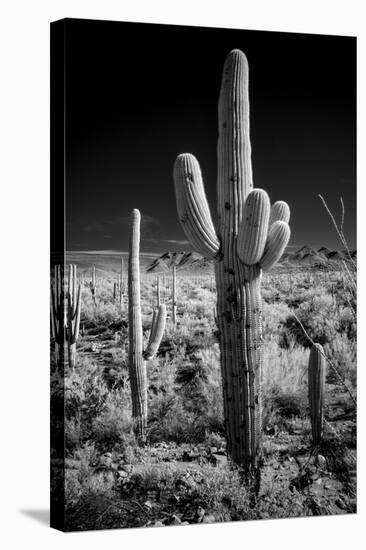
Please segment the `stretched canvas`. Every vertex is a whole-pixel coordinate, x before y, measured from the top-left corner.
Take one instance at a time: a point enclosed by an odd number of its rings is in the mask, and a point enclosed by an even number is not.
[[[66,531],[162,526],[356,513],[356,41],[354,37],[67,19],[51,23],[51,526]]]

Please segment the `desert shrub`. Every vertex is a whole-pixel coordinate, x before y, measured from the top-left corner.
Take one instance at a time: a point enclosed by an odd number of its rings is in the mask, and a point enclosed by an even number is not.
[[[354,342],[350,341],[346,334],[339,334],[335,340],[324,348],[325,354],[335,365],[342,378],[348,380],[355,388],[356,384],[357,369],[356,371],[357,355],[357,350]],[[330,366],[327,364],[327,381],[334,383],[339,383],[338,379]]]
[[[73,458],[66,461],[65,478],[65,497],[66,501],[65,518],[65,526],[67,530],[72,530],[95,529],[99,527],[98,520],[106,508],[112,498],[117,496],[114,490],[115,481],[112,472],[100,471],[96,471],[93,466],[96,455],[95,450],[93,445],[86,445],[76,452]]]
[[[117,447],[121,453],[126,446],[134,442],[131,413],[128,407],[123,408],[122,403],[108,403],[108,408],[92,421],[91,432],[91,437],[95,442],[98,449],[105,452]]]
[[[65,418],[70,419],[73,417],[81,418],[86,416],[91,419],[101,413],[105,406],[106,401],[108,397],[108,391],[106,386],[101,379],[97,368],[95,368],[83,374],[76,371],[71,373],[69,377],[65,378]]]
[[[349,307],[343,307],[339,308],[338,331],[346,336],[350,341],[355,342],[357,335],[357,320],[354,311]]]
[[[158,491],[161,499],[166,500],[173,494],[182,493],[181,499],[188,503],[193,516],[196,509],[200,507],[215,521],[224,521],[248,519],[251,515],[249,503],[248,493],[237,470],[227,465],[223,465],[219,468],[209,465],[204,465],[198,470],[189,470],[179,469],[168,463],[157,464],[147,460],[139,470],[138,477],[134,482],[136,487],[137,483],[140,491],[144,493],[153,490]]]
[[[287,305],[282,302],[274,304],[263,304],[263,337],[266,344],[271,341],[275,341],[278,340],[281,328],[284,320],[290,315],[291,311]]]
[[[67,452],[71,452],[78,448],[81,443],[82,439],[82,431],[80,423],[80,420],[76,418],[72,418],[68,419],[66,417],[64,426],[65,434],[65,448]]]
[[[86,441],[92,438],[99,448],[109,448],[119,444],[121,449],[131,429],[130,391],[128,383],[125,387],[112,390],[108,389],[96,367],[84,373],[73,372],[65,380],[65,417],[66,449],[68,454]]]
[[[196,498],[200,501],[200,505],[209,513],[213,514],[216,521],[232,521],[248,519],[252,516],[250,508],[250,501],[248,493],[238,471],[229,467],[216,468],[206,464],[202,469],[202,478],[200,483],[197,487],[197,493]]]
[[[210,432],[223,433],[222,411],[218,410],[218,406],[212,407],[212,409],[203,403],[201,408],[196,404],[192,406],[192,399],[188,405],[185,398],[188,393],[177,390],[178,391],[165,394],[161,392],[150,401],[149,412],[149,422],[148,427],[149,435],[149,439],[151,443],[159,441],[173,441],[179,443],[198,443],[206,441],[207,437]]]
[[[110,352],[109,364],[105,366],[102,372],[102,377],[109,390],[122,389],[126,386],[128,377],[128,364],[127,349],[123,347],[119,346]]]
[[[272,428],[274,425],[283,424],[282,420],[288,418],[305,415],[307,405],[307,377],[308,351],[301,347],[293,343],[289,349],[283,349],[278,347],[275,342],[271,342],[266,347],[264,351],[263,370],[263,397],[264,419],[264,429]]]
[[[97,454],[93,443],[88,442],[74,451],[71,457],[65,460],[65,494],[67,505],[75,505],[82,493],[84,488],[92,478],[93,472],[92,464],[96,458]]]
[[[335,339],[338,331],[340,330],[335,317],[334,307],[330,296],[325,295],[321,297],[315,297],[309,302],[302,304],[296,311],[296,315],[300,320],[310,337],[315,341],[323,345],[328,343]],[[283,323],[283,328],[280,343],[280,347],[288,348],[291,342],[296,342],[305,347],[311,347],[311,343],[306,336],[302,328],[295,317],[290,314]]]
[[[159,396],[152,404],[149,411],[149,423],[148,427],[149,439],[151,443],[159,441],[173,441],[178,443],[197,442],[204,440],[205,435],[199,426],[197,417],[193,412],[189,412],[185,409],[180,396]]]
[[[212,324],[209,319],[203,318],[200,322],[189,316],[184,318],[180,327],[176,328],[168,324],[158,351],[158,355],[163,356],[168,355],[172,359],[179,354],[188,358],[193,354],[200,350],[205,349],[213,345],[217,341],[212,331]]]

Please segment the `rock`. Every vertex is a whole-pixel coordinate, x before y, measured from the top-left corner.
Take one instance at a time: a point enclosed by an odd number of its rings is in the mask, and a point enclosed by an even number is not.
[[[309,493],[313,495],[314,496],[318,496],[322,495],[324,491],[322,487],[318,484],[315,481],[309,488]]]
[[[208,514],[203,517],[202,523],[213,523],[217,522],[217,521],[214,515],[210,514]]]
[[[170,524],[173,525],[181,525],[182,523],[180,519],[177,515],[173,515],[171,518],[171,520]]]
[[[152,527],[162,527],[165,525],[160,521],[156,521],[153,525],[152,523]]]
[[[327,462],[324,456],[320,454],[317,457],[317,463],[319,466],[324,468],[327,464]]]
[[[133,470],[133,465],[131,464],[122,464],[121,466],[120,464],[120,468],[126,472],[127,473],[131,473]]]
[[[336,501],[335,499],[335,503],[340,509],[345,510],[347,509],[347,507],[343,500],[339,497]]]
[[[203,518],[205,514],[205,510],[200,506],[199,506],[196,511],[196,515],[198,520],[198,522],[202,522]]]
[[[151,510],[153,507],[153,503],[151,501],[147,500],[144,504],[144,507],[148,509],[149,510]]]
[[[124,470],[120,470],[119,469],[118,474],[120,478],[124,478],[124,479],[128,477],[128,473]]]
[[[106,453],[100,457],[97,462],[95,466],[97,470],[110,469],[114,466],[113,465],[112,457],[111,453]]]
[[[319,478],[313,482],[319,485],[322,483],[322,478]]]
[[[298,464],[300,468],[304,468],[304,467],[307,463],[308,462],[308,458],[305,456],[296,456],[295,459]]]

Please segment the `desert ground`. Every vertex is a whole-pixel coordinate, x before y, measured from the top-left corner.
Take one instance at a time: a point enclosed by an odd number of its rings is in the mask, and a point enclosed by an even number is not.
[[[159,258],[157,254],[141,254],[141,293],[144,339],[147,340],[157,299],[157,275],[160,274],[160,300],[166,304],[168,315],[165,332],[156,357],[148,362],[148,435],[146,444],[140,445],[134,437],[128,369],[128,304],[126,292],[114,296],[114,286],[124,257],[124,283],[127,276],[127,255],[119,253],[67,253],[66,262],[76,264],[82,288],[80,329],[75,369],[65,372],[66,530],[77,530],[170,525],[352,513],[356,512],[356,297],[345,276],[342,257],[327,258],[331,251],[321,252],[306,248],[285,257],[279,266],[262,278],[264,355],[263,398],[263,459],[259,488],[254,494],[243,482],[240,473],[227,456],[225,442],[219,348],[215,317],[216,289],[212,266],[195,255],[169,254]],[[322,442],[317,448],[312,444],[309,412],[307,370],[311,343],[308,338],[323,345],[328,360],[326,368],[325,418]],[[177,264],[177,317],[175,327],[172,322],[172,263]],[[95,299],[90,289],[92,265],[96,274]]]

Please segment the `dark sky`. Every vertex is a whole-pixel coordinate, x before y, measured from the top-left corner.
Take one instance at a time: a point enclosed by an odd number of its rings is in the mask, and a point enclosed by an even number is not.
[[[239,48],[247,55],[250,69],[250,109],[252,155],[254,186],[264,188],[272,200],[286,200],[292,209],[290,246],[299,247],[305,244],[340,248],[334,229],[317,196],[321,192],[332,209],[339,213],[339,196],[343,197],[346,210],[345,232],[351,247],[356,247],[356,42],[354,38],[238,30],[211,29],[132,23],[68,20],[66,32],[67,249],[72,250],[127,250],[130,211],[138,207],[142,214],[143,226],[141,247],[143,251],[160,252],[189,249],[177,217],[172,176],[173,163],[179,153],[192,152],[200,162],[213,217],[216,218],[216,172],[217,104],[224,58],[231,49]]]

